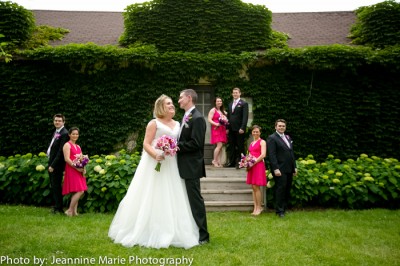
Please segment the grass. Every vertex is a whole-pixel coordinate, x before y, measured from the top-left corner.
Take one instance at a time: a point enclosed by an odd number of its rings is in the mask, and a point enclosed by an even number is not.
[[[55,265],[79,265],[190,265],[189,259],[194,261],[191,265],[394,265],[400,265],[400,210],[379,209],[358,211],[328,210],[308,211],[300,210],[289,213],[283,220],[276,217],[271,210],[258,217],[253,217],[247,212],[208,212],[208,221],[211,240],[209,244],[187,250],[179,248],[153,249],[139,247],[127,248],[113,243],[107,236],[109,226],[113,217],[113,214],[82,214],[74,218],[50,214],[49,209],[34,207],[0,205],[0,265],[21,265],[29,260],[29,265],[40,265],[39,260],[46,260],[47,266],[52,264],[53,256],[59,259]]]

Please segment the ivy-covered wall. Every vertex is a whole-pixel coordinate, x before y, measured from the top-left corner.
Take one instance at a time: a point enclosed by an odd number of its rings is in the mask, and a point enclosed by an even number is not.
[[[243,51],[253,51],[267,48],[273,38],[271,27],[272,14],[265,6],[248,4],[238,0],[231,0],[227,1],[221,0],[206,1],[192,0],[155,0],[141,4],[134,4],[127,7],[124,13],[125,25],[125,30],[120,39],[120,43],[125,46],[139,44],[155,45],[159,51],[180,51],[204,53],[209,52],[215,53],[224,52],[239,53]]]
[[[325,159],[328,154],[349,158],[363,153],[385,157],[400,157],[398,137],[400,120],[400,109],[398,102],[400,91],[399,66],[400,48],[376,51],[365,48],[350,48],[346,46],[320,47],[305,49],[273,49],[264,54],[244,53],[240,55],[225,54],[171,53],[142,52],[132,49],[122,49],[89,45],[72,45],[56,48],[45,48],[23,53],[27,60],[15,60],[11,63],[0,63],[0,97],[1,101],[0,116],[0,155],[35,153],[46,150],[53,128],[51,120],[53,114],[60,112],[67,116],[66,127],[77,126],[82,129],[80,141],[85,152],[91,155],[102,153],[107,154],[117,150],[116,144],[125,142],[131,133],[138,132],[143,136],[146,124],[152,118],[152,106],[156,98],[163,93],[171,96],[176,104],[179,91],[189,85],[196,84],[201,77],[209,79],[216,95],[223,96],[225,104],[230,101],[232,88],[237,86],[242,89],[244,97],[252,97],[253,103],[254,123],[263,126],[263,139],[273,132],[274,122],[278,117],[288,120],[288,132],[294,140],[297,157],[304,157],[311,153],[317,158]],[[182,117],[182,111],[178,111],[177,120]]]

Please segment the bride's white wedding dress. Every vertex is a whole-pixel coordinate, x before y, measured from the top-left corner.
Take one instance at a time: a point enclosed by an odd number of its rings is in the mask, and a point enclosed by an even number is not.
[[[157,163],[146,151],[143,151],[141,159],[126,195],[120,203],[119,207],[111,224],[108,234],[114,241],[128,247],[136,245],[155,248],[166,248],[170,246],[190,248],[199,244],[199,235],[198,228],[193,218],[189,203],[184,180],[180,178],[176,157],[167,156],[161,163],[161,168],[160,172],[154,170]],[[175,127],[172,129],[156,119],[157,129],[155,139],[152,144],[154,148],[158,138],[163,135],[167,135],[177,138],[179,133],[180,127],[178,122],[175,123]]]

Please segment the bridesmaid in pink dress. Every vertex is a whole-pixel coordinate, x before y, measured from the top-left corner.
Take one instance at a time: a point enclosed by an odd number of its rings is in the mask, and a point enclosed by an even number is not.
[[[258,125],[254,125],[252,128],[253,141],[250,145],[248,150],[250,154],[257,158],[255,164],[252,166],[247,168],[247,179],[246,183],[252,185],[253,193],[254,209],[252,215],[259,215],[263,211],[261,203],[261,193],[260,186],[266,186],[266,169],[264,161],[266,154],[267,147],[266,145],[266,141],[260,138],[261,129]]]
[[[213,159],[212,164],[216,167],[222,167],[221,160],[220,161],[222,148],[224,143],[227,143],[226,127],[220,123],[219,119],[221,117],[227,120],[226,117],[226,113],[224,109],[223,103],[221,98],[217,97],[215,100],[215,105],[210,111],[208,115],[208,121],[211,125],[211,129],[210,144],[216,144],[213,155]]]
[[[64,213],[69,216],[74,216],[78,215],[77,211],[78,203],[80,198],[84,193],[87,189],[86,179],[83,174],[87,174],[85,168],[78,168],[73,165],[73,160],[77,157],[74,155],[82,154],[81,147],[75,143],[79,137],[79,129],[75,127],[69,128],[69,134],[70,140],[63,147],[64,158],[66,162],[64,181],[62,189],[62,194],[65,195],[70,193],[74,193],[71,198],[69,209]]]

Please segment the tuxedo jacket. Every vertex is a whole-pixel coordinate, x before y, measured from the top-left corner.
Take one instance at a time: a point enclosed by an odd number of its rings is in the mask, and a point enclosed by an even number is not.
[[[54,140],[54,141],[50,149],[48,165],[57,170],[60,170],[65,168],[65,162],[63,152],[63,147],[65,143],[69,140],[68,132],[66,128],[64,127],[59,132],[60,136]]]
[[[268,137],[267,143],[268,157],[272,174],[275,170],[279,169],[281,173],[295,173],[296,163],[293,148],[293,143],[291,139],[288,135],[285,135],[290,145],[290,149],[287,145],[277,132],[275,132]]]
[[[188,121],[184,123],[178,142],[179,150],[177,154],[177,158],[179,171],[181,178],[186,179],[192,179],[201,178],[206,176],[205,170],[204,155],[204,147],[206,127],[206,123],[204,117],[196,108],[191,111],[189,115]]]
[[[241,99],[240,99],[238,103],[236,105],[233,111],[232,112],[232,108],[233,102],[229,103],[227,117],[229,121],[229,130],[235,131],[239,131],[241,128],[244,132],[246,130],[248,119],[248,103]]]

